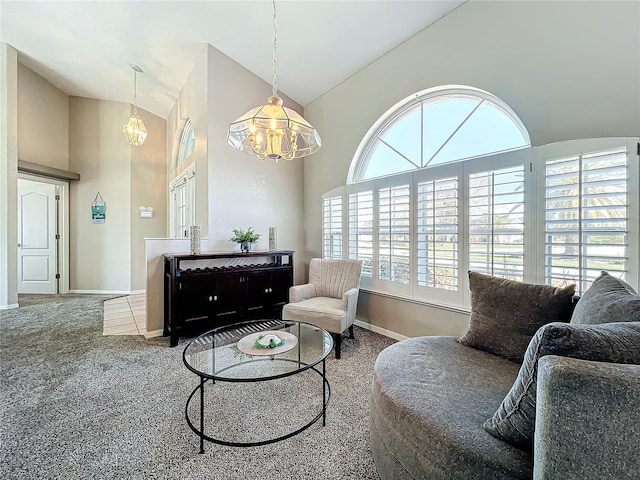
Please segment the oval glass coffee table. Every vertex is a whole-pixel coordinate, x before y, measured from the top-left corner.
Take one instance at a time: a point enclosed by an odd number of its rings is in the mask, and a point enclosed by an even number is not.
[[[245,447],[269,444],[289,438],[308,428],[321,418],[326,425],[326,411],[331,394],[330,385],[326,377],[325,361],[333,346],[333,339],[327,331],[313,325],[302,322],[274,320],[255,320],[220,327],[205,333],[192,340],[184,349],[183,360],[186,367],[200,377],[200,383],[189,395],[185,409],[185,417],[189,426],[200,438],[200,453],[204,453],[204,440],[223,445]],[[322,399],[320,412],[304,425],[286,434],[264,440],[243,442],[231,441],[213,437],[205,433],[205,386],[209,381],[213,386],[217,382],[265,382],[299,374],[306,371],[313,371],[319,375],[322,383]],[[281,345],[270,348],[256,348],[257,340],[272,338],[264,335],[277,335],[278,339],[285,340]],[[189,415],[190,403],[199,396],[199,420],[194,423]],[[287,401],[286,397],[278,401]]]

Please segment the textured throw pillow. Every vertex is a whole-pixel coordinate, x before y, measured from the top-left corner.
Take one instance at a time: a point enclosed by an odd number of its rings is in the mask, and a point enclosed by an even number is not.
[[[596,278],[591,286],[581,297],[576,306],[570,324],[586,324],[591,325],[614,322],[640,321],[640,296],[625,282],[603,271],[600,276]]]
[[[546,285],[537,285],[495,277],[475,272],[469,272],[469,278],[471,298],[471,313],[469,326],[459,341],[461,344],[483,350],[521,364],[529,342],[540,326],[551,322],[569,321],[573,307],[572,300],[575,290],[575,285],[558,288]]]
[[[538,359],[549,354],[595,361],[631,364],[640,364],[640,322],[619,322],[597,325],[581,325],[561,323],[552,323],[541,327],[532,339],[526,352],[524,361],[514,384],[494,415],[484,423],[484,429],[491,434],[523,449],[530,449],[533,443],[536,408],[536,389],[538,365]]]

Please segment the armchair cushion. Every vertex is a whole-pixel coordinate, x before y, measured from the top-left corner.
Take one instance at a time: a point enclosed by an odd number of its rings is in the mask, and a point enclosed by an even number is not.
[[[309,283],[314,284],[316,288],[316,296],[326,297],[342,298],[343,293],[352,288],[359,286],[361,270],[361,262],[352,260],[328,259],[313,258],[310,262],[309,273]]]
[[[348,327],[347,322],[346,312],[343,306],[343,300],[329,297],[313,297],[299,302],[287,304],[283,312],[283,319],[287,319],[311,323],[324,329],[332,333],[340,333]]]

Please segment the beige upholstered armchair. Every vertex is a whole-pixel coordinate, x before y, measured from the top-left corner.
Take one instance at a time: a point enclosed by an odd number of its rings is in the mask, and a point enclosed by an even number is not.
[[[307,322],[320,327],[331,333],[334,339],[336,360],[340,358],[341,350],[341,335],[349,327],[350,338],[353,338],[353,323],[355,319],[359,289],[362,262],[358,260],[324,259],[314,258],[310,260],[309,275],[309,283],[291,287],[289,292],[290,302],[283,307],[282,320],[293,320]]]

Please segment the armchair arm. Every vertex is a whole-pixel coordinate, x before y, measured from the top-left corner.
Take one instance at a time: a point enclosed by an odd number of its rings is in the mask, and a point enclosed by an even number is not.
[[[304,284],[290,287],[289,292],[289,303],[296,303],[316,296],[316,289],[314,284],[308,283],[309,284]]]
[[[545,356],[540,359],[538,365],[537,398],[534,452],[534,480],[560,479],[569,480],[602,479],[606,478],[625,479],[637,478],[640,466],[640,366],[588,361],[556,356]]]
[[[346,312],[347,325],[350,325],[355,320],[357,305],[359,290],[359,288],[355,287],[342,294],[342,299],[343,307]]]

